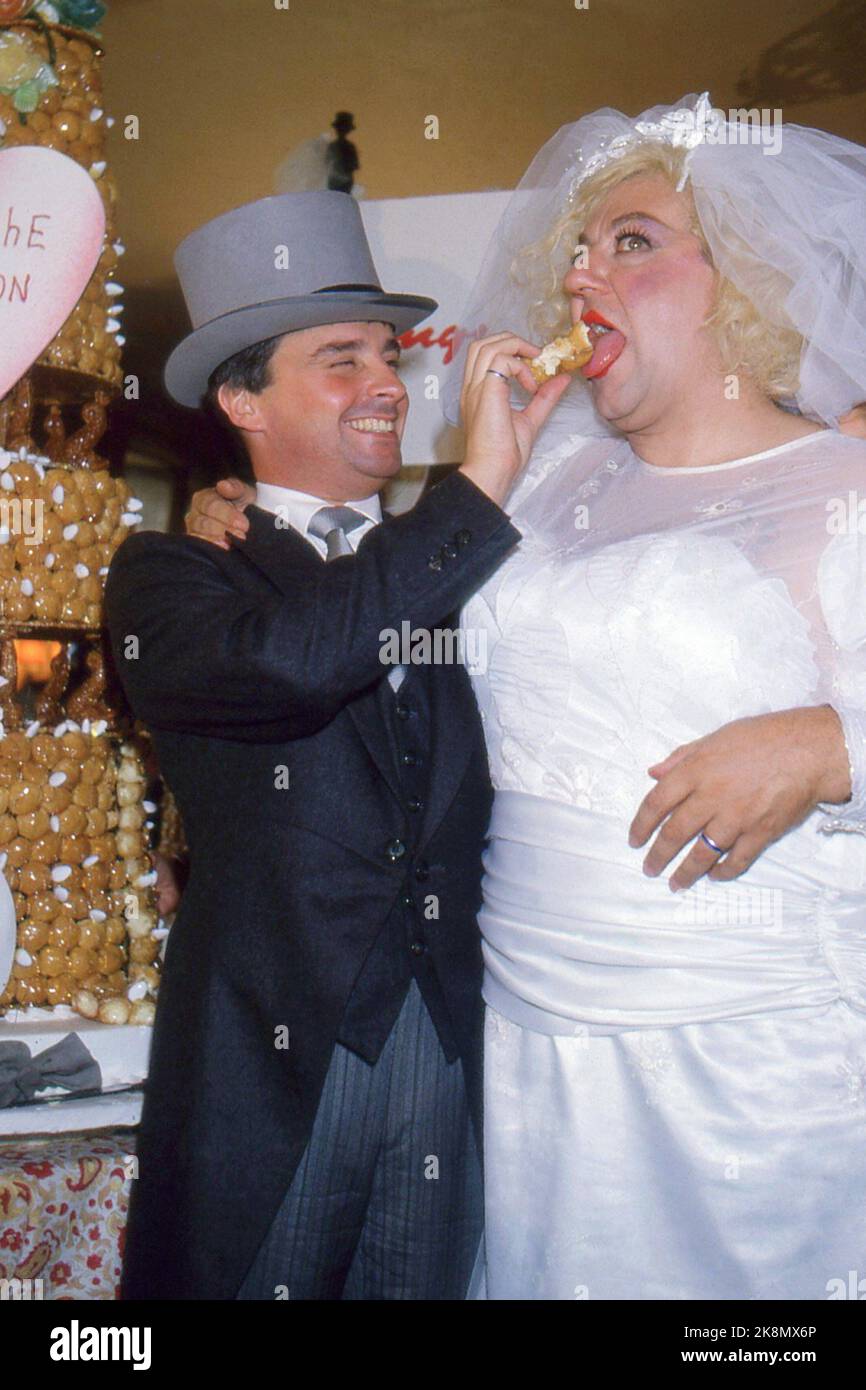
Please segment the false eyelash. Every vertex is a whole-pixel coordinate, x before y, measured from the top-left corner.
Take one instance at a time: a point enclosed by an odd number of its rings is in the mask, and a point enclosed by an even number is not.
[[[648,245],[652,246],[654,244],[649,236],[644,229],[637,226],[627,228],[622,228],[617,234],[615,238],[617,246],[622,239],[626,239],[630,236],[636,236],[646,241]]]

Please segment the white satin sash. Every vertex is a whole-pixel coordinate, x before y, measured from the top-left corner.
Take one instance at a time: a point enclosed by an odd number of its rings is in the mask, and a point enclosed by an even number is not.
[[[703,880],[691,889],[673,895],[668,885],[672,867],[656,880],[642,874],[646,849],[630,849],[623,821],[517,791],[499,790],[496,794],[485,859],[484,904],[479,917],[485,962],[484,998],[510,1021],[546,1034],[612,1033],[634,1028],[673,1026],[787,1010],[821,1009],[839,999],[866,1013],[866,899],[862,893],[836,891],[823,882],[814,858],[803,863],[816,831],[801,829],[770,849],[739,879],[726,884]]]

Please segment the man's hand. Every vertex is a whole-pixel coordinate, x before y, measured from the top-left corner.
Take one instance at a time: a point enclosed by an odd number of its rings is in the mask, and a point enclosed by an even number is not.
[[[570,383],[568,374],[559,374],[538,386],[527,364],[541,349],[514,334],[503,332],[471,343],[468,350],[461,395],[461,416],[465,432],[465,458],[459,470],[499,505],[506,499],[519,473],[526,465],[538,432]],[[513,377],[531,398],[525,409],[511,409],[511,381]]]
[[[240,540],[245,539],[250,523],[244,515],[244,509],[255,500],[255,488],[235,478],[228,478],[217,483],[216,487],[197,491],[193,496],[189,510],[184,519],[187,533],[209,541],[226,550],[230,548],[228,539],[230,535]]]
[[[819,802],[840,803],[851,797],[850,772],[840,720],[829,705],[795,709],[733,721],[707,736],[677,748],[668,758],[647,770],[658,782],[644,799],[630,828],[629,843],[638,848],[662,825],[644,861],[644,872],[658,876],[689,842],[702,832],[726,851],[722,858],[699,838],[670,880],[672,891],[690,887],[705,874],[716,880],[731,880],[743,873],[771,843],[805,819]]]
[[[185,876],[182,866],[178,860],[168,857],[156,849],[151,854],[156,872],[155,896],[158,915],[164,918],[177,910],[180,901],[182,890],[182,883]]]

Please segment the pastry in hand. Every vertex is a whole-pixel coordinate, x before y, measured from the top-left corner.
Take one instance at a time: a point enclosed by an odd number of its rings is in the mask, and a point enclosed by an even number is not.
[[[555,339],[544,347],[539,355],[529,361],[529,367],[535,380],[540,384],[556,375],[564,372],[572,373],[588,362],[593,352],[593,347],[588,335],[586,327],[582,321],[578,321],[572,328],[569,334]]]

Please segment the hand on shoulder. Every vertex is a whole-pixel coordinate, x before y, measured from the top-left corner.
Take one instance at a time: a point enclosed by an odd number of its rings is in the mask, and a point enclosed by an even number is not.
[[[256,493],[254,487],[236,478],[228,478],[217,483],[215,487],[196,490],[184,519],[187,534],[206,540],[225,550],[230,549],[229,536],[244,541],[249,527],[249,522],[244,513],[246,506],[255,501]]]

